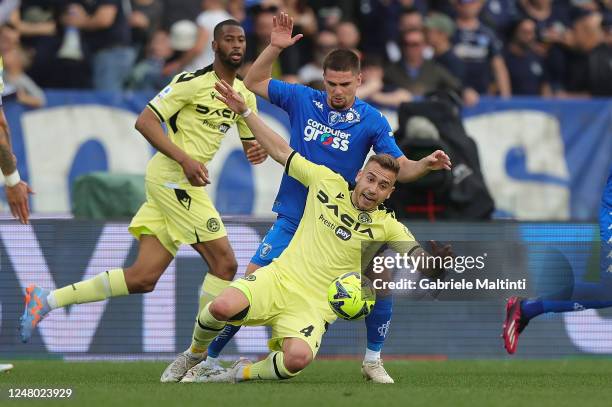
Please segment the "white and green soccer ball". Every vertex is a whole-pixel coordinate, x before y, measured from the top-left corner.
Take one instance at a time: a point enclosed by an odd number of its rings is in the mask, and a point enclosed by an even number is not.
[[[375,291],[369,279],[357,272],[349,272],[335,279],[330,285],[328,289],[328,301],[331,308],[338,317],[347,320],[355,320],[365,318],[371,311],[374,306],[376,298]]]

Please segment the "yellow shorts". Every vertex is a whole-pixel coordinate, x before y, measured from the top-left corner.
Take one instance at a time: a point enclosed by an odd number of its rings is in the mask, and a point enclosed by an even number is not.
[[[170,253],[175,256],[181,244],[192,244],[214,240],[226,236],[226,230],[220,216],[204,188],[176,189],[146,181],[146,200],[132,220],[128,229],[131,234],[137,239],[142,235],[155,235]]]
[[[268,345],[271,351],[282,349],[282,343],[285,338],[299,338],[307,342],[311,349],[314,359],[320,347],[323,335],[327,329],[328,323],[324,318],[324,314],[307,299],[302,297],[297,289],[293,285],[282,280],[280,272],[271,266],[267,266],[259,269],[254,273],[244,278],[234,281],[230,286],[239,289],[247,296],[250,306],[248,313],[244,319],[236,324],[245,325],[264,325],[272,327],[272,335]]]

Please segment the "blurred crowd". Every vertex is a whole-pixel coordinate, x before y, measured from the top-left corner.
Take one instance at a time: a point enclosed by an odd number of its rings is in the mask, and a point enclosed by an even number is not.
[[[23,103],[33,106],[44,104],[43,88],[90,88],[107,91],[161,89],[176,72],[199,69],[211,63],[214,56],[210,45],[214,26],[225,19],[234,18],[242,23],[248,37],[243,75],[269,41],[273,16],[282,9],[295,18],[295,33],[304,33],[304,38],[283,53],[273,68],[273,76],[319,88],[322,84],[322,61],[327,52],[337,47],[352,48],[360,54],[363,65],[363,83],[358,95],[376,103],[393,106],[431,93],[452,91],[468,105],[476,104],[482,95],[539,95],[547,97],[612,96],[612,0],[260,0],[1,0],[0,8],[0,51],[4,58],[6,92],[13,94]]]

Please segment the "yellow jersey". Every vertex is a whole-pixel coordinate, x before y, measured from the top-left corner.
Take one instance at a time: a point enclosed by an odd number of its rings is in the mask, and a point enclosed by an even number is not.
[[[354,206],[351,200],[351,187],[342,176],[323,166],[312,163],[294,151],[287,161],[285,169],[288,175],[296,179],[308,188],[308,193],[305,210],[295,235],[288,246],[279,257],[273,261],[269,267],[279,270],[279,276],[326,316],[326,321],[332,321],[336,318],[327,303],[327,292],[329,284],[337,277],[348,272],[361,272],[382,246],[386,244],[400,254],[409,253],[419,245],[406,227],[395,219],[394,213],[381,205],[376,209],[368,212],[360,210]]]
[[[211,65],[195,72],[184,72],[175,76],[167,87],[155,96],[147,105],[162,123],[166,123],[168,134],[172,142],[194,159],[205,164],[210,161],[218,150],[222,141],[230,127],[237,123],[240,140],[251,140],[255,139],[242,117],[232,111],[222,102],[216,98],[215,84],[219,79]],[[190,185],[178,163],[158,151],[147,165],[146,177],[148,181],[164,185],[169,184],[176,185],[176,188],[189,188]],[[257,111],[255,95],[246,88],[241,79],[236,78],[232,86],[244,97],[250,110]]]

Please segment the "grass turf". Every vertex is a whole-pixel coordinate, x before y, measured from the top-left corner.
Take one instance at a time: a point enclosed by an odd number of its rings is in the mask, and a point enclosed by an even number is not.
[[[237,384],[160,384],[158,379],[166,364],[157,362],[72,362],[50,361],[16,361],[14,370],[9,373],[0,373],[0,405],[59,405],[92,407],[129,405],[138,407],[159,406],[167,407],[192,405],[207,406],[281,406],[285,407],[306,406],[312,407],[337,406],[454,406],[572,406],[609,406],[612,399],[612,360],[579,360],[570,359],[547,361],[522,360],[504,361],[390,361],[385,365],[396,381],[396,385],[376,385],[364,382],[360,375],[358,361],[317,361],[294,380],[279,382],[254,382]],[[8,400],[9,388],[72,388],[74,393],[70,399]]]

